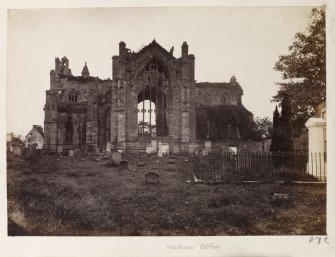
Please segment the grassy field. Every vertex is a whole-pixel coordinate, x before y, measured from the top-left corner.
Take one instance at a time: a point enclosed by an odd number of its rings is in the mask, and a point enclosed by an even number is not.
[[[187,183],[186,180],[192,180],[192,163],[187,156],[177,156],[173,158],[148,157],[144,155],[128,155],[123,157],[129,161],[129,170],[121,170],[117,167],[106,167],[107,160],[96,160],[100,156],[90,155],[83,157],[45,156],[32,160],[16,157],[9,153],[7,157],[7,167],[9,235],[37,235],[70,236],[80,235],[123,236],[147,236],[160,235],[164,236],[185,235],[193,236],[200,235],[305,235],[326,233],[326,185],[244,184],[224,184],[212,185]],[[144,174],[148,171],[156,171],[160,173],[160,185],[145,185]],[[273,201],[272,193],[287,193],[290,199]]]

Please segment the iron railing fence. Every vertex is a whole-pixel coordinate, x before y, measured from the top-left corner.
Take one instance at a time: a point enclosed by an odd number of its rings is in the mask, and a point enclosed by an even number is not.
[[[310,154],[302,152],[282,152],[266,153],[262,152],[250,153],[241,153],[235,154],[231,152],[211,152],[207,154],[199,153],[194,155],[194,174],[197,180],[207,182],[218,182],[241,181],[249,180],[266,181],[276,181],[280,180],[289,181],[326,181],[326,153],[316,153]]]

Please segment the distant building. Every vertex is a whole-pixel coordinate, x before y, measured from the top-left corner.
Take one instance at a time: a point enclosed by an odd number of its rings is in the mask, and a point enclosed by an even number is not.
[[[27,147],[30,145],[37,144],[36,150],[37,149],[42,149],[43,145],[43,141],[44,137],[43,128],[39,125],[33,125],[33,127],[30,131],[25,137],[25,147]]]
[[[11,148],[11,142],[13,134],[14,133],[6,133],[6,146],[7,150],[10,150]]]
[[[7,133],[6,136],[6,144],[7,150],[11,151],[12,152],[17,155],[22,155],[22,150],[24,146],[24,144],[20,138],[13,135],[15,134],[12,133]]]

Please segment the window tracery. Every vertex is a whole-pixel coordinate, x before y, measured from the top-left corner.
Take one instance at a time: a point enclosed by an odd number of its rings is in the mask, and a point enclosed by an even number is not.
[[[167,113],[168,108],[167,103],[167,98],[170,82],[162,63],[155,59],[154,59],[147,63],[137,77],[138,95],[138,128],[139,135],[162,136],[168,136]]]

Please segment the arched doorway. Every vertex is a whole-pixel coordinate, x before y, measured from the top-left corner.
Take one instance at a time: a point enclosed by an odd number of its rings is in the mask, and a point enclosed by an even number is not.
[[[159,137],[164,137],[169,135],[168,126],[168,109],[167,96],[170,83],[168,73],[163,64],[158,59],[153,59],[147,63],[144,68],[139,74],[137,82],[140,89],[138,95],[138,134],[142,136]]]

